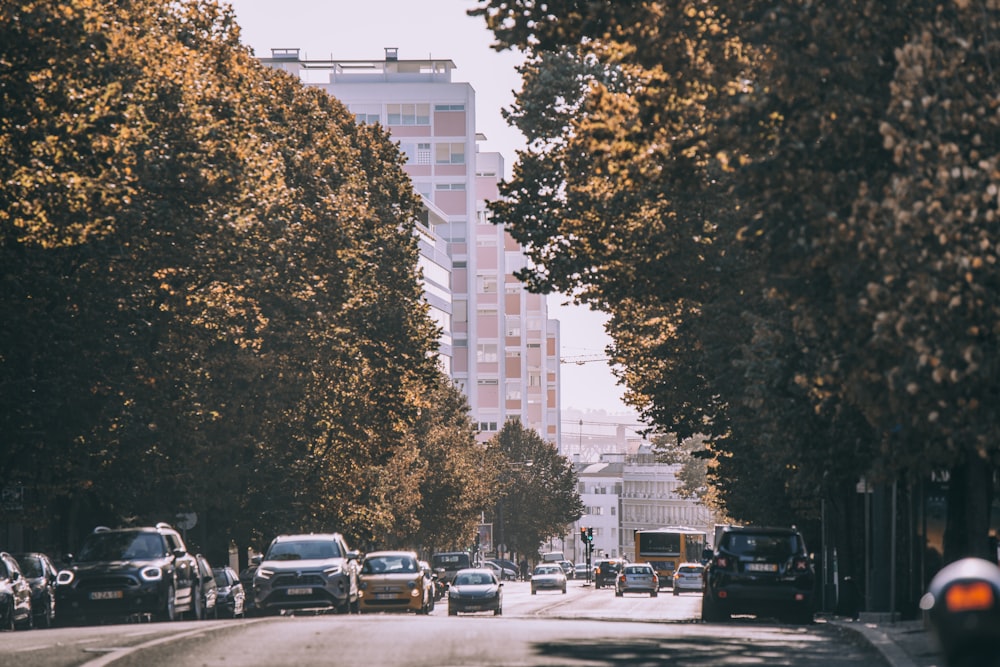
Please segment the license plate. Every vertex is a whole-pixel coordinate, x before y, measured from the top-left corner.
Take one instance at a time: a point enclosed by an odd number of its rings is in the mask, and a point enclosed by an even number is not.
[[[312,588],[290,588],[285,592],[289,595],[311,595],[313,591]]]
[[[103,600],[120,599],[124,596],[122,591],[92,591],[89,596],[91,600]]]
[[[748,563],[746,566],[746,571],[759,572],[776,572],[778,568],[776,564],[764,563]]]
[[[376,599],[381,600],[388,600],[395,599],[396,595],[392,593],[376,593]]]
[[[483,608],[479,605],[466,605],[463,610],[470,611],[478,611],[482,609]]]

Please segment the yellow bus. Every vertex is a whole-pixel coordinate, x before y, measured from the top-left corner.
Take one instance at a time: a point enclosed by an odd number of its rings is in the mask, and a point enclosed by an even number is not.
[[[706,532],[691,528],[679,526],[672,526],[654,529],[635,530],[635,554],[634,561],[649,563],[657,573],[660,587],[672,586],[673,574],[681,562],[700,562],[706,543]]]

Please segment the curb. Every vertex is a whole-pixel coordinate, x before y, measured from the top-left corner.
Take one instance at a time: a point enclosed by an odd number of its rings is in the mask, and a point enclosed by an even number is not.
[[[890,667],[918,667],[911,657],[893,640],[889,634],[881,630],[877,625],[868,623],[827,618],[826,622],[862,638],[876,650]]]

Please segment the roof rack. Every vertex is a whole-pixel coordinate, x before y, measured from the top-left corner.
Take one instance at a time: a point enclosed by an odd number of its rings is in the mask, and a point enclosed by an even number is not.
[[[168,523],[164,522],[158,522],[155,527],[158,529],[172,529],[172,528]]]
[[[98,526],[94,528],[93,532],[94,534],[101,533],[110,532],[111,530],[109,527],[105,526]]]

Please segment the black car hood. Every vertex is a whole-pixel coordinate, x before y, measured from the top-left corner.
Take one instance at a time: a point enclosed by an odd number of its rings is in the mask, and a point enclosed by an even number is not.
[[[156,559],[128,560],[93,562],[77,563],[73,564],[70,569],[80,575],[95,573],[100,574],[133,572],[148,567],[157,567],[161,568],[171,563],[171,560],[166,558]]]

